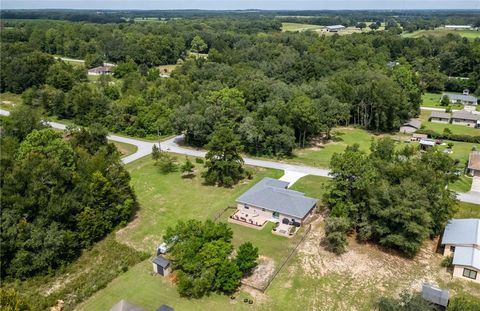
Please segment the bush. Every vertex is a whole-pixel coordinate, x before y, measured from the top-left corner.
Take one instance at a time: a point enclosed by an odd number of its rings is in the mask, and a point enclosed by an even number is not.
[[[349,223],[346,218],[338,217],[330,217],[326,219],[325,226],[325,231],[326,235],[322,241],[326,249],[338,255],[339,255],[345,252],[347,244],[347,232],[349,228]]]
[[[478,298],[470,297],[456,297],[451,300],[449,305],[447,309],[447,311],[473,311],[480,310],[480,301]]]
[[[448,256],[446,257],[442,260],[441,265],[443,267],[448,267],[446,268],[452,267],[453,263],[453,256]]]
[[[204,159],[202,158],[195,158],[195,162],[198,164],[203,164],[204,163]]]

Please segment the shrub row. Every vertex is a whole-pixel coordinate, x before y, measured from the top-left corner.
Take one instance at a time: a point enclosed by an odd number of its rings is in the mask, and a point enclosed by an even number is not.
[[[421,129],[416,132],[422,134],[426,134],[430,137],[434,139],[443,139],[455,141],[465,142],[472,143],[476,143],[480,144],[480,135],[476,136],[463,134],[463,135],[458,134],[454,134],[446,132],[441,133],[430,130],[425,129]]]

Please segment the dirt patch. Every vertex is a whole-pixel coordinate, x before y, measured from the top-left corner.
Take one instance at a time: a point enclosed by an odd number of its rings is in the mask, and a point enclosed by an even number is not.
[[[138,247],[139,246],[134,243],[130,242],[128,236],[130,232],[140,225],[141,221],[141,217],[137,213],[134,217],[134,219],[128,223],[128,225],[123,228],[119,229],[115,234],[116,240],[120,241],[124,244],[128,245],[130,247],[141,251],[142,249]]]
[[[273,275],[276,269],[274,260],[268,257],[264,256],[260,256],[258,260],[258,265],[253,271],[251,275],[247,277],[242,280],[242,284],[256,288],[264,288],[268,283],[268,282]]]

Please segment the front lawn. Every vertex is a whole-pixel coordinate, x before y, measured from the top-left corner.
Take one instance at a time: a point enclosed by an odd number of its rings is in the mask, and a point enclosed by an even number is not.
[[[472,183],[472,178],[464,175],[462,175],[459,180],[454,183],[449,185],[449,189],[458,192],[466,192],[470,191]]]
[[[109,141],[111,142],[115,145],[117,149],[120,153],[122,157],[124,157],[130,155],[134,153],[138,150],[137,146],[125,143],[114,141]]]

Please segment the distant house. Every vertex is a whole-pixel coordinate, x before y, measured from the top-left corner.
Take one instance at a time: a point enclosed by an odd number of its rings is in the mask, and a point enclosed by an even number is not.
[[[443,235],[441,243],[444,248],[444,256],[453,256],[453,265],[454,267],[453,276],[470,280],[480,283],[480,219],[453,219],[448,222]]]
[[[475,114],[471,112],[464,110],[459,111],[453,112],[452,117],[452,124],[461,125],[465,125],[471,127],[480,127],[480,114]]]
[[[470,30],[474,28],[470,25],[445,25],[445,29],[452,30]]]
[[[431,303],[432,303],[445,307],[447,307],[449,302],[449,291],[447,290],[443,290],[430,284],[425,284],[425,282],[422,286],[422,298]]]
[[[243,194],[236,200],[237,206],[237,210],[231,219],[242,224],[254,227],[261,227],[268,221],[299,227],[313,211],[316,206],[318,199],[305,196],[304,193],[287,189],[290,183],[270,178],[264,178]]]
[[[469,156],[468,167],[469,173],[474,176],[479,176],[480,178],[480,151],[472,151]]]
[[[88,71],[88,75],[94,75],[92,76],[99,75],[108,75],[113,74],[113,66],[111,65],[105,65],[104,63],[104,66],[101,66],[89,69]]]
[[[469,94],[469,89],[468,91],[467,89],[463,91],[463,94],[459,94],[445,93],[442,94],[442,98],[446,96],[447,96],[451,103],[456,103],[469,106],[476,106],[478,103],[478,98],[474,96]]]
[[[326,31],[329,32],[337,32],[342,30],[345,29],[345,26],[341,25],[332,25],[330,26],[326,26]]]
[[[418,119],[410,119],[409,121],[404,123],[400,128],[399,132],[404,133],[412,133],[416,131],[421,128],[421,121]]]
[[[146,310],[142,308],[132,304],[126,300],[123,299],[120,301],[112,307],[109,311],[144,311]]]
[[[159,274],[163,276],[167,276],[170,274],[171,270],[171,262],[167,259],[160,255],[160,256],[155,257],[152,261],[153,267],[154,272]]]
[[[449,123],[451,118],[451,117],[450,113],[435,111],[433,111],[430,116],[429,120],[432,122],[437,123]]]

